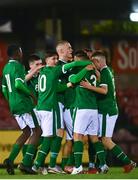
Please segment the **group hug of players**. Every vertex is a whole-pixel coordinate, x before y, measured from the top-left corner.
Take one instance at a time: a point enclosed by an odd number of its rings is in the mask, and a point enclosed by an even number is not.
[[[13,44],[8,47],[7,52],[9,59],[3,70],[2,83],[2,91],[9,104],[10,110],[23,133],[18,137],[8,157],[4,161],[4,165],[9,175],[15,174],[14,169],[14,161],[22,148],[23,152],[23,157],[22,161],[18,166],[21,172],[28,174],[62,173],[79,174],[85,172],[82,165],[83,145],[83,139],[86,134],[88,136],[89,146],[89,155],[90,159],[88,173],[106,173],[110,170],[106,163],[106,150],[108,150],[123,163],[124,172],[126,173],[130,172],[136,167],[136,163],[129,159],[119,146],[112,141],[113,132],[118,115],[118,109],[116,99],[114,79],[112,71],[107,65],[106,60],[106,54],[101,50],[92,51],[87,49],[74,51],[68,41],[59,41],[56,46],[56,51],[46,51],[44,63],[37,54],[31,54],[28,61],[30,69],[27,73],[22,63],[22,58],[23,54],[20,46]],[[66,133],[66,142],[63,148],[61,166],[57,166],[56,162],[58,154],[60,150],[64,133]],[[50,161],[47,168],[45,166],[45,159],[50,152]],[[95,155],[99,165],[95,165]]]

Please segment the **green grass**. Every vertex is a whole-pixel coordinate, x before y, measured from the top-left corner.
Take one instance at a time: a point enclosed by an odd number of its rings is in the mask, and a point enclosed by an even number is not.
[[[138,179],[138,167],[131,172],[132,173],[126,173],[128,174],[123,173],[123,171],[121,167],[113,167],[115,168],[110,168],[109,172],[106,174],[87,174],[71,175],[67,174],[63,175],[55,175],[51,174],[45,175],[25,175],[21,174],[21,173],[17,168],[15,171],[15,175],[7,175],[6,170],[4,169],[0,169],[0,179]]]

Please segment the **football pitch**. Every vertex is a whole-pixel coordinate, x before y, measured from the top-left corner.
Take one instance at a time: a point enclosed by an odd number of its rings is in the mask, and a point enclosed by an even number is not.
[[[15,169],[15,175],[8,175],[5,169],[0,169],[0,179],[138,179],[138,167],[136,168],[131,172],[126,174],[127,173],[123,173],[123,169],[120,167],[114,167],[110,168],[108,173],[106,174],[83,174],[73,175],[67,174],[63,175],[59,174],[55,174],[39,175],[25,175],[21,173],[18,169]]]

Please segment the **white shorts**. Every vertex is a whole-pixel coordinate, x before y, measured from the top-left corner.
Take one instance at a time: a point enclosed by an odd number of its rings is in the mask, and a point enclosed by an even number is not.
[[[97,135],[98,133],[98,110],[86,109],[77,109],[76,114],[74,125],[74,132],[77,133],[81,134],[86,135],[86,131],[88,135]]]
[[[99,126],[99,131],[98,133],[99,137],[112,137],[116,121],[118,117],[118,115],[109,116],[109,114],[105,115],[101,114],[98,114]]]
[[[56,135],[57,127],[57,117],[55,112],[55,116],[53,111],[45,111],[39,110],[38,112],[37,110],[40,120],[40,122],[42,131],[42,135],[40,136],[47,137],[51,136]]]
[[[63,118],[64,110],[64,105],[60,102],[58,103],[59,107],[60,115],[60,120],[59,118],[60,122],[60,128],[63,129],[64,129],[64,122]]]
[[[72,140],[73,138],[73,121],[71,115],[70,109],[65,109],[63,116],[64,120],[65,129],[66,133],[66,139],[68,140]]]
[[[40,126],[40,121],[39,116],[36,110],[37,109],[33,109],[33,112],[32,113],[25,113],[21,115],[18,115],[14,114],[14,116],[21,130],[22,129],[23,129],[27,126],[31,127],[29,128],[31,129],[36,128],[34,127]],[[32,114],[33,113],[33,116]]]

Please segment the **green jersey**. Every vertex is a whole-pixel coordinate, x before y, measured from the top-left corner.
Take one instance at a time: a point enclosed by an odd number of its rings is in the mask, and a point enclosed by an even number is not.
[[[57,94],[58,102],[62,102],[60,103],[65,104],[65,91],[61,92],[58,92]],[[59,82],[62,82],[60,83],[66,84],[68,81],[68,75],[69,77],[68,73],[64,74],[61,74],[59,78]],[[61,67],[67,63],[64,61],[59,60],[57,66],[60,66]]]
[[[73,107],[73,105],[75,98],[76,91],[75,90],[75,84],[73,88],[72,87],[68,88],[64,91],[62,92],[58,92],[57,94],[58,98],[58,102],[61,102],[64,106],[64,107],[68,109],[69,108]],[[80,70],[83,68],[81,67],[74,67],[76,68],[72,68],[67,71],[66,74],[61,74],[59,78],[59,81],[63,83],[63,84],[67,84],[69,82],[68,79],[68,78],[70,75],[75,73],[78,72],[78,68]],[[65,61],[59,60],[58,65],[62,67],[63,65],[68,64]]]
[[[19,62],[15,60],[9,60],[9,61],[5,66],[3,70],[2,86],[7,89],[8,94],[8,98],[10,109],[13,114],[20,114],[18,115],[29,112],[33,109],[34,105],[32,101],[31,97],[25,94],[21,91],[15,87],[15,82],[17,81],[21,81],[26,85],[25,81],[24,83],[25,75],[25,69],[23,65]]]
[[[57,108],[57,89],[58,81],[59,77],[62,72],[62,67],[60,66],[52,67],[46,66],[40,70],[40,73],[38,81],[38,99],[37,110],[42,110],[51,111],[56,108]]]
[[[74,105],[74,107],[77,107],[79,109],[95,109],[99,108],[97,106],[96,93],[90,90],[86,89],[79,85],[76,88],[76,95]],[[96,86],[96,76],[94,70],[90,70],[92,71],[88,71],[84,77],[83,79],[87,81],[92,85]]]
[[[27,84],[29,88],[37,100],[38,96],[38,77],[39,76],[35,75],[28,81],[27,80]]]
[[[98,99],[97,97],[98,103],[98,109],[99,113],[105,114],[114,115],[118,114],[118,109],[116,99],[115,87],[113,74],[109,68],[110,67],[105,66],[101,71],[101,78],[99,86],[106,85],[108,88],[108,93],[105,95],[99,94],[97,95]]]

